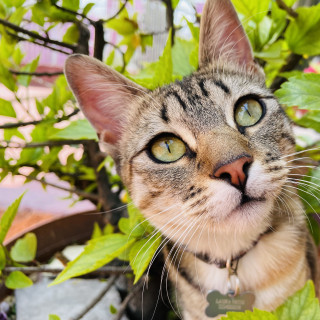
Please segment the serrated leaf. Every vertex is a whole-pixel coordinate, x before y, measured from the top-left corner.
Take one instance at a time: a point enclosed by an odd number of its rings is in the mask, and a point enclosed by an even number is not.
[[[228,311],[227,316],[222,317],[221,320],[278,320],[276,316],[269,312],[260,310],[259,309],[255,309],[253,311],[237,312],[229,312]]]
[[[280,103],[290,106],[298,106],[299,108],[311,110],[320,110],[320,74],[314,74],[310,73],[308,74],[302,74],[298,76],[290,78],[289,80],[282,85],[280,89],[275,92],[275,94],[279,99]]]
[[[16,113],[11,103],[11,102],[8,101],[1,98],[0,99],[0,115],[9,117],[16,118]]]
[[[284,305],[278,307],[274,313],[278,318],[280,320],[288,320],[286,319],[295,320],[306,320],[304,319],[312,320],[316,320],[320,319],[320,311],[319,302],[317,298],[316,300],[314,286],[311,280],[309,280],[304,287],[292,296],[286,301]]]
[[[162,241],[161,233],[156,233],[144,239],[140,240],[135,243],[130,251],[129,257],[130,259],[130,265],[134,271],[135,277],[134,284],[140,279],[160,245]]]
[[[33,285],[33,283],[31,279],[23,273],[20,271],[14,271],[12,272],[11,272],[5,281],[5,286],[10,289],[19,289],[28,287],[32,285]]]
[[[37,246],[37,239],[35,234],[33,233],[28,233],[22,238],[17,240],[13,246],[10,251],[10,255],[13,260],[17,262],[21,262],[23,263],[30,262],[34,260],[36,256]]]
[[[118,224],[120,231],[127,235],[131,237],[140,237],[144,235],[145,231],[144,227],[140,224],[138,220],[134,222],[127,218],[121,218]]]
[[[294,53],[299,54],[316,55],[320,53],[320,39],[319,35],[320,25],[320,4],[310,7],[301,7],[296,9],[298,16],[297,18],[291,21],[285,33],[285,38],[287,42],[289,47]]]
[[[25,191],[21,196],[14,201],[7,209],[2,216],[0,222],[0,244],[2,244],[9,229],[14,219],[19,207],[21,201],[25,193]]]
[[[84,119],[81,119],[73,121],[65,128],[61,129],[49,137],[49,139],[71,139],[76,140],[81,139],[85,139],[98,141],[98,138],[96,132],[88,121],[88,120]]]
[[[4,269],[6,265],[6,254],[4,249],[2,245],[0,245],[0,271]]]
[[[68,263],[67,267],[64,269],[50,285],[54,285],[62,282],[73,277],[79,276],[88,273],[97,269],[110,262],[120,254],[136,240],[134,239],[128,240],[128,236],[120,234],[111,234],[96,239],[90,240],[82,253],[74,260]]]
[[[231,0],[234,5],[237,11],[245,16],[245,18],[252,20],[258,23],[259,22],[263,19],[263,17],[267,15],[270,3],[270,0],[259,0],[255,1],[249,0]]]

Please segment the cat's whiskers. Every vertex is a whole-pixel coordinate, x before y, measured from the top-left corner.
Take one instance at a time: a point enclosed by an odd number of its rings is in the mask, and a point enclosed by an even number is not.
[[[283,190],[285,190],[285,191],[295,195],[308,204],[313,211],[317,214],[315,210],[309,202],[302,197],[297,193],[287,189],[289,187],[294,189],[297,190],[297,188],[292,186],[286,185],[284,187],[283,185]],[[310,220],[308,216],[305,212],[306,211],[302,210],[307,220],[311,230],[312,233],[313,231],[312,226]],[[289,199],[294,201],[294,202],[298,204],[299,207],[301,207],[301,206],[297,201],[292,198],[291,198],[285,193],[282,194],[285,195],[289,198]]]
[[[288,163],[301,160],[306,159],[312,161],[314,161],[309,157],[302,157],[298,158],[295,158],[285,162]]]
[[[289,206],[283,197],[282,194],[279,194],[276,199],[276,202],[278,206],[279,210],[284,209],[286,214],[287,214],[289,221],[290,224],[291,222],[291,216],[292,218],[292,224],[294,224],[294,216],[289,207]],[[279,199],[283,205],[284,206],[280,206],[278,202]],[[283,211],[280,211],[280,215],[282,212]]]
[[[293,153],[280,157],[280,159],[285,159],[285,158],[294,156],[299,154],[304,153],[311,151],[320,150],[320,147],[316,147],[318,148],[314,148],[306,149],[301,151],[297,151]]]

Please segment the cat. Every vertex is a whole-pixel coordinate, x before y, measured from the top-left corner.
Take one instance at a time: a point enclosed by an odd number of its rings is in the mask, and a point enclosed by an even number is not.
[[[255,61],[249,41],[230,0],[206,0],[200,25],[199,70],[181,80],[153,91],[146,90],[95,59],[77,54],[68,58],[65,67],[65,73],[69,84],[84,114],[95,128],[101,140],[115,161],[118,172],[129,191],[134,203],[148,220],[169,240],[164,250],[169,277],[176,288],[177,302],[183,319],[188,320],[219,318],[219,313],[208,314],[208,292],[216,290],[224,297],[240,296],[248,291],[255,297],[251,307],[267,310],[274,310],[311,278],[318,284],[318,276],[315,246],[306,226],[304,210],[295,189],[289,183],[291,162],[294,158],[295,144],[291,123],[276,99],[266,87],[264,72]]]

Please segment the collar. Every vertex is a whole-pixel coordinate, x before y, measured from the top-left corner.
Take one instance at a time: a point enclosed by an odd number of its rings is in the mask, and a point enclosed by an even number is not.
[[[260,234],[256,240],[254,241],[249,249],[241,251],[235,256],[231,257],[230,261],[231,265],[231,266],[235,264],[237,265],[239,260],[246,254],[255,247],[263,236],[270,233],[274,231],[273,227],[268,227],[264,232]],[[204,262],[208,264],[215,264],[219,269],[223,269],[227,267],[227,260],[222,260],[218,259],[212,260],[207,254],[197,253],[186,249],[190,252],[197,258]]]

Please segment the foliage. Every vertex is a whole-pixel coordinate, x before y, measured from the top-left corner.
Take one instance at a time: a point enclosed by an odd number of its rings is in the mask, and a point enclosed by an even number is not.
[[[34,111],[29,110],[30,101],[21,98],[19,86],[27,88],[38,77],[37,70],[40,57],[35,55],[31,61],[26,61],[23,44],[27,42],[42,46],[66,56],[75,52],[89,54],[89,33],[94,33],[95,39],[93,55],[141,85],[151,90],[183,78],[198,68],[199,26],[184,19],[168,33],[168,38],[158,61],[144,64],[144,68],[132,74],[130,64],[137,51],[145,52],[147,46],[153,46],[153,34],[145,34],[140,28],[137,14],[123,6],[120,0],[117,14],[107,19],[92,19],[91,13],[96,3],[89,3],[83,8],[78,0],[40,0],[33,2],[22,0],[9,1],[0,0],[0,81],[12,94],[16,101],[7,101],[0,98],[0,115],[6,117],[7,123],[0,126],[3,133],[0,143],[0,181],[9,176],[24,175],[22,168],[28,168],[27,179],[36,180],[46,186],[46,173],[54,173],[59,179],[70,183],[70,195],[75,200],[88,199],[104,212],[121,206],[122,183],[115,173],[112,159],[100,156],[96,134],[88,122],[80,115],[74,98],[69,90],[64,75],[56,76],[51,93],[46,98],[36,99]],[[320,75],[315,66],[313,75],[304,73],[304,68],[308,67],[313,56],[320,55],[320,39],[318,32],[320,25],[320,5],[291,9],[296,0],[232,0],[235,6],[252,45],[255,57],[266,73],[266,83],[275,93],[290,118],[299,126],[311,128],[320,133]],[[135,283],[143,275],[161,243],[161,236],[142,217],[129,201],[127,218],[124,213],[118,223],[109,224],[102,230],[96,225],[92,237],[82,254],[69,264],[53,283],[59,283],[65,280],[94,270],[116,258],[130,263],[135,275]],[[37,245],[34,235],[29,234],[15,243],[9,254],[2,244],[19,206],[22,196],[7,209],[0,222],[0,271],[10,264],[29,263],[34,259]],[[306,287],[275,312],[269,313],[257,310],[243,314],[229,314],[228,319],[283,319],[283,314],[299,311],[316,312],[312,287],[309,282]],[[314,170],[300,183],[299,188],[308,213],[320,212],[319,200],[315,194],[320,182],[319,170]],[[7,286],[14,288],[30,285],[30,281],[18,273],[10,273],[4,280]],[[66,145],[74,150],[82,149],[83,157],[77,160],[72,151],[64,164],[60,156]],[[299,151],[318,148],[318,142],[304,137],[300,137],[305,143],[297,147]],[[105,41],[105,35],[111,32],[118,34],[116,43]],[[316,236],[320,242],[320,229],[309,216]],[[179,38],[179,27],[186,31],[190,37]],[[311,152],[310,156],[315,161],[319,160],[318,152]],[[178,8],[179,0],[171,0],[172,9]],[[7,152],[11,147],[18,150],[13,153]],[[28,134],[22,127],[29,128]],[[57,319],[54,314],[49,319]],[[283,2],[287,6],[278,6]],[[62,28],[65,32],[56,32]]]
[[[226,317],[221,318],[227,320],[288,320],[286,319],[295,320],[302,320],[306,319],[311,320],[315,320],[320,318],[320,311],[319,302],[315,295],[315,290],[312,281],[308,281],[302,289],[298,291],[292,296],[282,305],[272,312],[261,311],[257,309],[253,310],[253,312],[249,311],[243,312],[245,313],[229,312]]]

